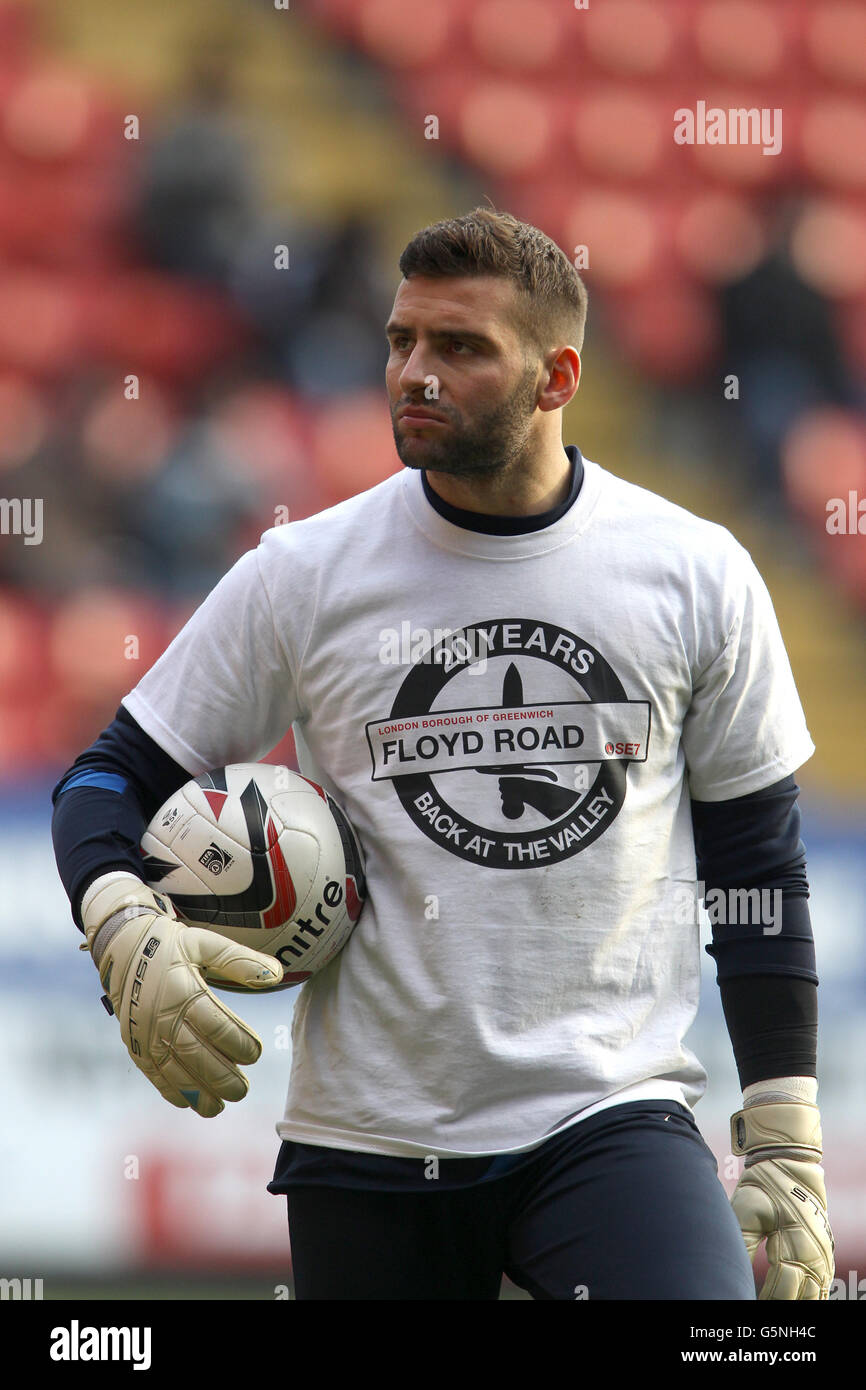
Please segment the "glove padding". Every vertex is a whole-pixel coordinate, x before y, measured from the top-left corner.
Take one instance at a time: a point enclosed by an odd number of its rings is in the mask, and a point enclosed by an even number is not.
[[[224,1101],[241,1101],[248,1091],[248,1080],[235,1063],[250,1065],[259,1059],[262,1049],[260,1037],[212,993],[205,981],[207,971],[248,988],[273,986],[284,974],[278,960],[237,944],[213,932],[181,924],[169,899],[155,892],[129,874],[107,874],[88,889],[81,908],[87,941],[131,1058],[166,1100],[179,1108],[191,1108],[202,1117],[214,1117],[224,1109]]]
[[[736,1113],[731,1120],[732,1153],[746,1156],[745,1169],[731,1199],[751,1260],[765,1238],[769,1269],[759,1294],[759,1300],[827,1300],[834,1275],[834,1239],[828,1222],[819,1109],[811,1103],[778,1100],[753,1104]]]

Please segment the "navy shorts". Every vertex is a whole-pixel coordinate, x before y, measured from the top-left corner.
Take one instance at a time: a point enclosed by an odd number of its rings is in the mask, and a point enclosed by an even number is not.
[[[555,1135],[504,1172],[497,1160],[482,1160],[487,1176],[454,1183],[454,1167],[464,1160],[363,1159],[354,1177],[339,1174],[339,1155],[318,1149],[319,1169],[312,1146],[284,1145],[271,1191],[286,1191],[296,1299],[497,1300],[503,1274],[537,1300],[753,1300],[757,1297],[750,1261],[715,1162],[692,1117],[679,1103],[661,1101],[630,1102],[605,1110]],[[377,1176],[368,1182],[361,1175],[364,1161]],[[388,1168],[394,1167],[394,1190],[386,1189]]]

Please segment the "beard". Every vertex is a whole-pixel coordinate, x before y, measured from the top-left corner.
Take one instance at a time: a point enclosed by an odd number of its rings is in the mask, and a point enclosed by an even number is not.
[[[397,454],[405,467],[458,476],[479,478],[505,474],[522,462],[528,446],[530,423],[535,407],[537,368],[532,363],[502,402],[475,417],[470,426],[462,425],[451,411],[443,410],[438,401],[431,402],[431,407],[447,417],[447,429],[434,427],[424,436],[402,432],[392,410],[392,426]]]

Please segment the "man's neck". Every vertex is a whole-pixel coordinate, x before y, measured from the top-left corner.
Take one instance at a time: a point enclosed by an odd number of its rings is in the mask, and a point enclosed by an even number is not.
[[[566,499],[571,479],[571,463],[561,443],[548,462],[544,460],[530,472],[524,466],[488,477],[460,477],[452,474],[425,470],[429,486],[452,507],[493,516],[532,516],[550,511]]]

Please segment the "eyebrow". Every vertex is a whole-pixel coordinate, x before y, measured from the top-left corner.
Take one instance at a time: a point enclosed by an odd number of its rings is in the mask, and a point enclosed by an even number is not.
[[[458,327],[444,327],[432,332],[431,336],[435,338],[457,338],[492,347],[497,346],[495,340],[486,335]],[[403,334],[412,335],[409,326],[393,321],[385,324],[385,333],[387,337],[396,336]]]

